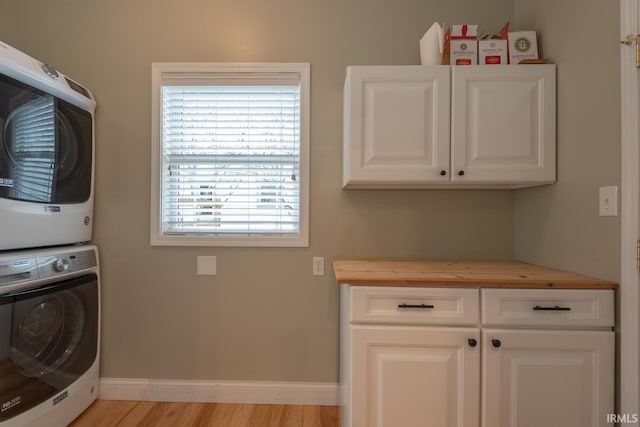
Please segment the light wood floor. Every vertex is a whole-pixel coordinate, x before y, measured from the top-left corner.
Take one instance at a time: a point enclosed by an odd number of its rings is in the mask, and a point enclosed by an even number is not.
[[[130,427],[184,427],[189,426],[228,427],[340,427],[339,408],[331,406],[266,405],[248,404],[186,403],[176,403],[97,400],[69,427],[107,427],[111,426]]]

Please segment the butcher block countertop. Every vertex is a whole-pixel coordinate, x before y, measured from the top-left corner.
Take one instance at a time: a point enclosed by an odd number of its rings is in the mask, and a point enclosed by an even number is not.
[[[437,286],[473,287],[585,289],[618,289],[617,283],[552,269],[515,261],[438,260],[379,258],[335,258],[332,263],[338,284],[358,285]]]

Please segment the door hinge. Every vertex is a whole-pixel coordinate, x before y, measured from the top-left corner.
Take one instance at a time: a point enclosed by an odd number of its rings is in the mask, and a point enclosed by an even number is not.
[[[640,68],[640,35],[638,35],[628,34],[625,39],[620,41],[620,44],[628,46],[631,46],[635,41],[636,59],[636,68]]]
[[[640,240],[637,241],[636,254],[636,265],[637,271],[639,271],[640,273]]]

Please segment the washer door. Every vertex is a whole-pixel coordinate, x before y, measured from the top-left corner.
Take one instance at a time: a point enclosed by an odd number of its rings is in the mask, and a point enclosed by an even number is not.
[[[25,301],[19,308],[14,309],[11,351],[11,358],[16,365],[20,367],[23,375],[31,377],[43,377],[64,365],[75,351],[83,333],[85,322],[85,309],[79,297],[69,290],[65,290]]]
[[[22,413],[55,396],[77,380],[90,369],[97,360],[99,329],[99,292],[96,274],[89,274],[81,277],[0,296],[0,382],[0,423]]]

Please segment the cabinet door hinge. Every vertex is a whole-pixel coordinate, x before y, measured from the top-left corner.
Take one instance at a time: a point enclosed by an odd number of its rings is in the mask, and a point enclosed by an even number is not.
[[[620,41],[620,44],[628,46],[631,46],[635,41],[636,59],[636,68],[640,68],[640,35],[638,35],[628,34],[625,39]]]
[[[636,265],[637,271],[639,271],[640,273],[640,240],[637,241],[636,254],[636,260],[637,264]]]

